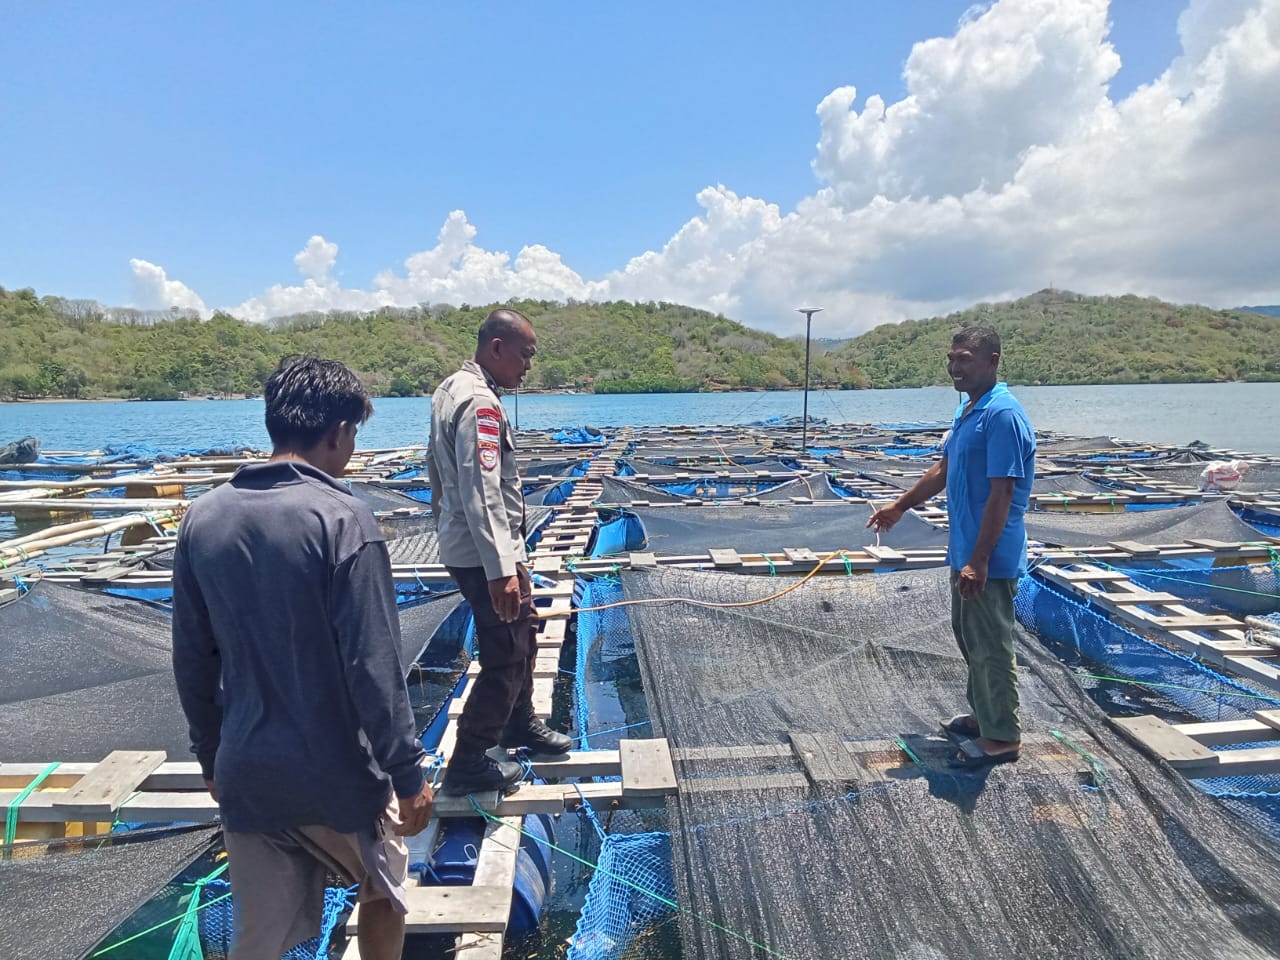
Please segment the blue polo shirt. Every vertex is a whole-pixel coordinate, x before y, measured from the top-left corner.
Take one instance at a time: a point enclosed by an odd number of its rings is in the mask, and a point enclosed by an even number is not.
[[[950,530],[947,560],[952,569],[961,570],[968,562],[979,536],[984,509],[991,490],[990,478],[1015,477],[1014,493],[1006,526],[989,559],[988,577],[998,579],[1019,578],[1026,570],[1027,541],[1024,522],[1034,479],[1035,435],[1029,419],[1004,382],[998,382],[965,416],[962,402],[942,450],[947,459],[946,495]]]

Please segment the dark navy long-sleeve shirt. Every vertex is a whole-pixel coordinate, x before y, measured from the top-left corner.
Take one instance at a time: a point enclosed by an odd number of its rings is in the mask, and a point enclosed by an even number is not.
[[[173,664],[179,695],[190,726],[192,746],[206,778],[215,780],[224,826],[238,832],[261,832],[303,825],[326,825],[344,833],[367,829],[386,806],[392,788],[400,798],[415,796],[424,786],[423,750],[417,738],[399,651],[399,623],[387,550],[370,508],[322,471],[294,460],[243,466],[228,483],[198,498],[182,521],[174,561]]]

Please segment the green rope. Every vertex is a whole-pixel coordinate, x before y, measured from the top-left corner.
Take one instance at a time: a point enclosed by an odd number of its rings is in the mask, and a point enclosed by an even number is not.
[[[853,576],[852,564],[850,558],[844,551],[840,551],[840,557],[844,563],[846,575],[849,576]]]
[[[1086,751],[1060,731],[1052,728],[1050,734],[1083,758],[1090,769],[1094,787],[1102,788],[1106,783],[1107,779],[1104,762]]]
[[[762,554],[762,556],[769,568],[771,576],[777,576],[777,572],[775,564],[766,554]]]
[[[921,759],[907,744],[904,739],[899,736],[895,736],[894,740],[899,747],[917,766],[924,767],[925,765]]]
[[[199,904],[204,887],[226,870],[228,864],[224,863],[207,876],[195,882],[168,956],[168,960],[204,960],[199,928]]]
[[[189,906],[183,913],[153,925],[139,932],[90,954],[90,958],[95,958],[124,946],[169,925],[183,921],[189,913],[196,913],[232,896],[231,891],[228,892],[196,907],[193,912]],[[192,886],[200,887],[219,876],[228,866],[224,863],[207,876],[196,882]],[[198,900],[198,896],[192,899]]]
[[[788,956],[770,948],[766,945],[753,940],[749,937],[693,911],[683,909],[678,903],[613,872],[603,869],[599,865],[577,855],[547,840],[543,837],[527,832],[522,827],[509,825],[503,820],[486,811],[471,797],[471,803],[476,812],[487,820],[501,824],[515,830],[523,836],[533,840],[581,864],[599,872],[620,883],[659,902],[678,913],[682,913],[721,932],[726,934],[781,960],[790,960]]]
[[[1234,592],[1271,599],[1280,599],[1280,594],[1271,593],[1208,583],[1147,571],[1132,571],[1124,570],[1102,561],[1097,564],[1106,569],[1126,574],[1132,578],[1134,574],[1144,577],[1204,587],[1209,590]]]
[[[5,854],[6,860],[11,854],[11,848],[15,841],[20,807],[27,797],[50,775],[59,767],[60,762],[52,762],[22,790],[17,795],[7,806],[6,812],[4,840]]]

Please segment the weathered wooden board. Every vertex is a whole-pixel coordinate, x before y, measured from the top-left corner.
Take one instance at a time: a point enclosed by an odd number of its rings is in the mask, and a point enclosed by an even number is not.
[[[620,740],[619,751],[623,794],[629,796],[647,796],[660,795],[672,792],[676,789],[676,778],[668,741],[664,737],[644,740]]]
[[[145,780],[166,761],[165,751],[130,751],[118,750],[111,753],[73,786],[54,800],[55,806],[63,810],[69,819],[77,815],[113,817],[120,804],[136,791]]]

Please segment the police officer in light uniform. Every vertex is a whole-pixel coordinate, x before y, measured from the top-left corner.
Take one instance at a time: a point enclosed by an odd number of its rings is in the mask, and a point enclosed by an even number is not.
[[[515,310],[499,309],[490,313],[479,329],[476,354],[434,392],[428,464],[441,558],[473,609],[481,669],[459,719],[456,746],[444,776],[442,791],[454,795],[513,787],[524,774],[519,763],[494,761],[485,752],[493,747],[524,748],[545,757],[563,756],[571,747],[572,739],[547,727],[533,712],[532,697],[537,621],[526,564],[524,503],[512,432],[496,392],[517,387],[536,353],[536,334],[529,320]]]

